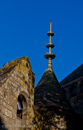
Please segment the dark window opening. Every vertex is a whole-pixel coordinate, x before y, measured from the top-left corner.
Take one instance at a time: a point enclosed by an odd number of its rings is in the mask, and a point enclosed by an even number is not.
[[[76,96],[76,90],[77,92],[76,87],[73,87],[71,91],[71,93],[72,97]]]
[[[27,63],[26,62],[26,67],[29,67]]]

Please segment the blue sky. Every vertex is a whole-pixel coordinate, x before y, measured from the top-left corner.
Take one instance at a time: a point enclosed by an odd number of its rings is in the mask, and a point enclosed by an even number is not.
[[[50,19],[52,22],[52,31],[56,34],[52,37],[52,41],[55,45],[55,46],[52,50],[52,51],[56,56],[56,57],[52,62],[53,71],[57,77],[58,81],[60,81],[63,79],[75,69],[83,63],[83,0],[41,0],[11,0],[0,0],[0,52],[0,68],[6,63],[10,61],[18,58],[23,56],[27,56],[30,60],[31,66],[32,66],[32,70],[35,74],[35,84],[36,86],[45,71],[46,70],[48,61],[44,58],[44,54],[49,51],[46,47],[46,45],[49,41],[49,36],[48,38],[47,33],[49,30],[49,25]]]

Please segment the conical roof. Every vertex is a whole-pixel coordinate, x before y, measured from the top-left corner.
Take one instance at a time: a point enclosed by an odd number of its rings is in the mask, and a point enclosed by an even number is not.
[[[81,130],[83,129],[82,122],[81,118],[76,115],[76,114],[73,110],[73,109],[67,99],[65,95],[64,91],[61,87],[53,71],[49,70],[46,70],[38,84],[35,89],[35,104],[34,108],[35,116],[35,123],[39,129],[40,130],[58,130],[79,130],[77,129]]]
[[[54,106],[65,109],[72,109],[65,95],[64,91],[61,87],[53,71],[51,70],[46,70],[38,84],[35,89],[35,105],[40,106]]]

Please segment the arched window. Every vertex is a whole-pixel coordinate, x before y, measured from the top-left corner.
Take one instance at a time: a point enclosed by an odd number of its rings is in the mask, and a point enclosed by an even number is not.
[[[76,96],[77,91],[76,93],[77,90],[76,87],[73,86],[71,90],[71,95],[72,97]]]
[[[23,116],[23,113],[26,108],[27,105],[25,97],[21,94],[18,96],[17,107],[17,117],[21,118],[22,120]]]

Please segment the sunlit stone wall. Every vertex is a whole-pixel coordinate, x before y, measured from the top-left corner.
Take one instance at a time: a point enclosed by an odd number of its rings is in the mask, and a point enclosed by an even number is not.
[[[27,57],[23,57],[16,60],[14,60],[8,63],[0,69],[0,130],[2,129],[6,130],[21,130],[26,129],[24,130],[31,129],[32,126],[33,128],[33,124],[32,122],[34,115],[33,111],[34,99],[34,74],[32,73],[30,63],[28,58]],[[16,105],[19,101],[20,107]]]

